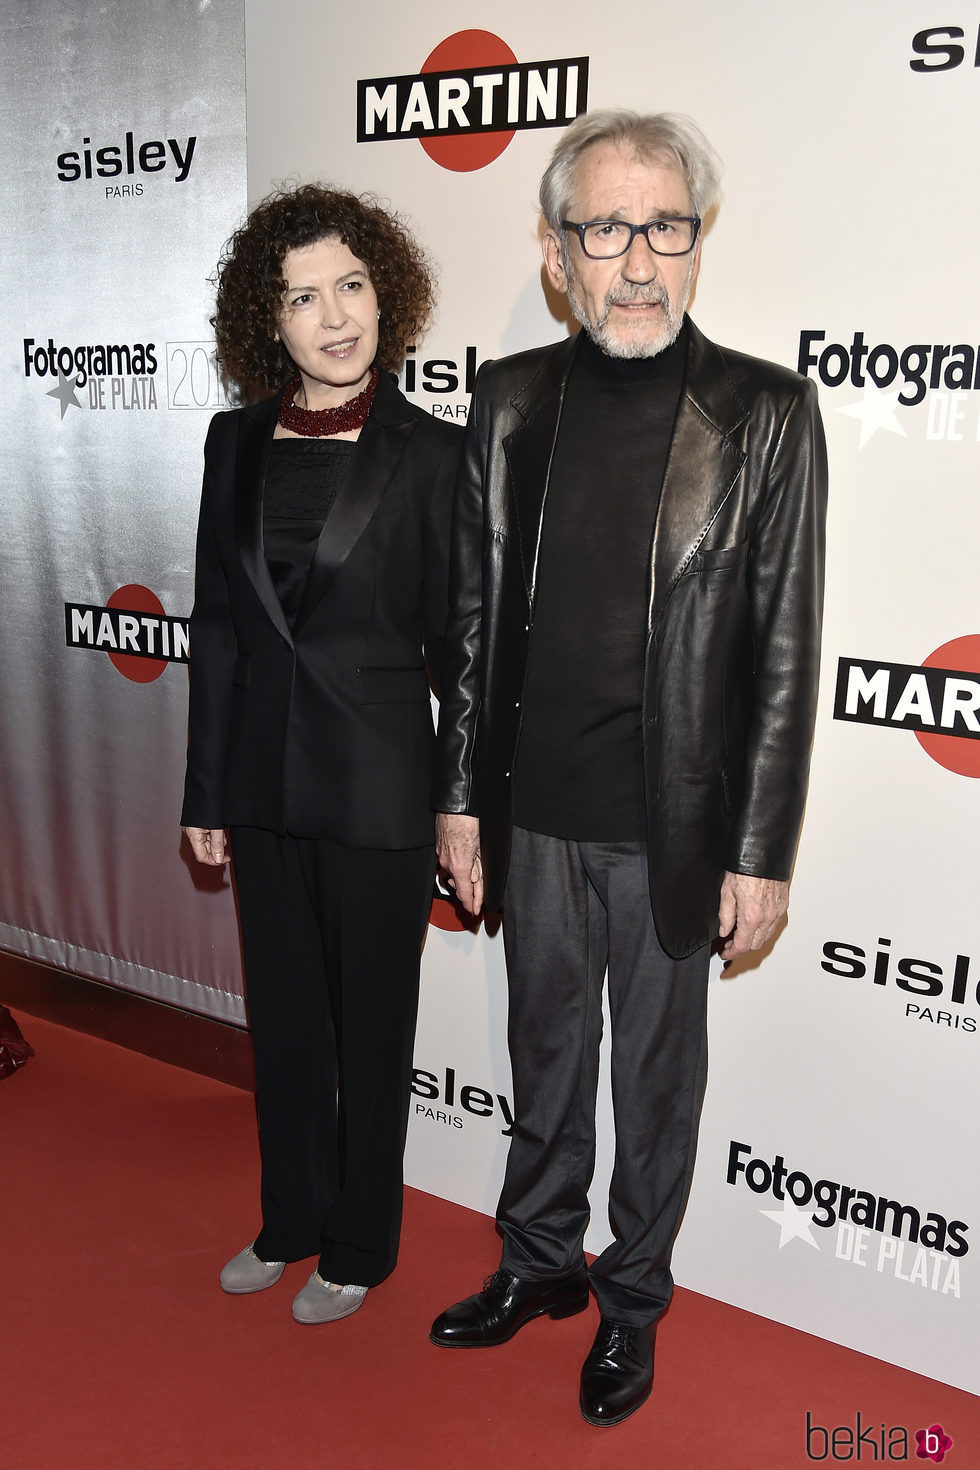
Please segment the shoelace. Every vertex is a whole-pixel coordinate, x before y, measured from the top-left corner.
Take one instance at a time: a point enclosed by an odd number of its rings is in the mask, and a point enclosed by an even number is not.
[[[635,1329],[632,1325],[613,1322],[604,1325],[601,1337],[597,1338],[594,1348],[604,1355],[617,1346],[622,1346],[628,1353],[633,1347]]]
[[[502,1300],[510,1289],[512,1278],[511,1273],[504,1271],[501,1267],[485,1279],[483,1285],[483,1293],[495,1299]]]

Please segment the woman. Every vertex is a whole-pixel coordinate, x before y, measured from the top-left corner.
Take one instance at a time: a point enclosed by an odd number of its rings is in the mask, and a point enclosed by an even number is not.
[[[233,853],[254,1053],[262,1164],[260,1233],[220,1274],[224,1291],[247,1294],[275,1284],[287,1262],[317,1255],[317,1267],[292,1304],[296,1321],[325,1322],[351,1314],[395,1266],[401,1213],[402,1169],[422,943],[434,881],[433,818],[429,794],[433,736],[426,662],[438,687],[446,606],[450,501],[462,433],[409,404],[389,377],[429,318],[433,289],[422,254],[399,222],[370,199],[309,185],[269,196],[233,237],[219,267],[215,329],[223,372],[238,384],[278,390],[273,398],[214,417],[207,438],[191,635],[189,753],[182,823],[198,862],[220,866]]]

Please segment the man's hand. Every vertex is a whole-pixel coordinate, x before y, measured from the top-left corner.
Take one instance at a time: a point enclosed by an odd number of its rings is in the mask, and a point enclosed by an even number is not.
[[[439,813],[436,820],[436,852],[440,864],[464,909],[476,918],[483,906],[484,888],[478,818],[466,815]]]
[[[230,852],[225,831],[221,829],[203,829],[185,826],[181,828],[187,837],[196,860],[204,865],[220,866],[230,861]]]
[[[787,882],[756,877],[726,871],[722,884],[719,912],[719,935],[725,942],[721,949],[722,958],[727,962],[738,956],[761,948],[771,938],[787,910],[789,886]]]

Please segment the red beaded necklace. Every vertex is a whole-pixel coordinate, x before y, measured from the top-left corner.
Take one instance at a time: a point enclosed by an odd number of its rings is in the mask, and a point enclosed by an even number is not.
[[[366,421],[374,399],[379,379],[378,367],[372,367],[368,383],[360,393],[338,406],[317,410],[302,409],[293,401],[301,383],[299,374],[295,375],[286,386],[279,414],[279,425],[303,437],[323,437],[360,429]]]

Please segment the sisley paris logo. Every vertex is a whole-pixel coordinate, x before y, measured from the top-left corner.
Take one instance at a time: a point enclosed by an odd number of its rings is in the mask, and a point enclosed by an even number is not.
[[[980,69],[980,23],[975,30],[965,31],[960,25],[942,25],[921,30],[912,37],[911,47],[914,54],[907,63],[912,72],[920,76],[949,72],[964,64],[975,69]]]
[[[414,344],[408,347],[400,384],[402,391],[434,416],[457,420],[466,420],[468,413],[469,400],[474,388],[479,358],[477,346],[470,344],[452,356],[417,359]]]
[[[133,131],[127,131],[121,141],[103,142],[85,135],[79,145],[57,155],[55,176],[63,183],[92,181],[102,186],[105,199],[136,198],[144,194],[144,178],[162,175],[179,184],[185,182],[191,171],[197,140],[196,136],[138,141]]]
[[[460,1115],[460,1110],[471,1118],[492,1120],[504,1137],[511,1137],[514,1124],[514,1116],[511,1103],[505,1094],[493,1092],[483,1087],[470,1084],[459,1085],[455,1068],[448,1066],[438,1072],[414,1068],[410,1089],[416,1100],[414,1110],[416,1115],[454,1129],[463,1129],[466,1120]]]
[[[449,36],[432,51],[417,73],[359,80],[357,84],[357,142],[368,143],[417,139],[430,158],[442,167],[455,172],[475,171],[491,163],[507,148],[517,130],[564,127],[587,109],[589,60],[587,56],[521,63],[504,40],[484,30],[465,30]]]
[[[830,939],[823,944],[820,969],[824,972],[845,982],[844,990],[853,990],[852,981],[867,981],[877,996],[889,996],[903,1006],[906,1018],[931,1026],[939,1033],[976,1036],[978,1027],[977,1011],[980,1006],[980,982],[971,971],[971,955],[942,953],[942,962],[902,952],[907,946],[901,943],[895,945],[887,934],[878,934],[876,945],[866,938],[859,944],[850,940]]]

